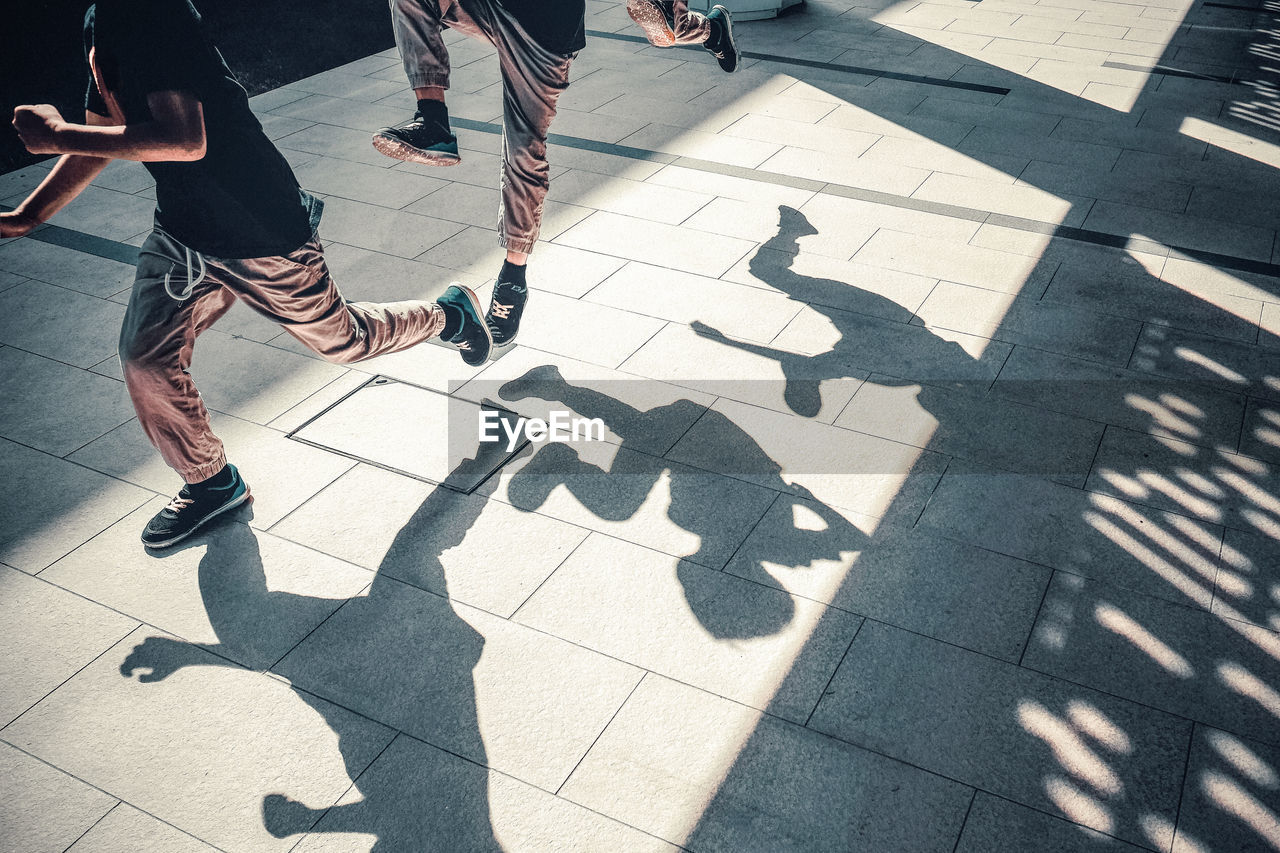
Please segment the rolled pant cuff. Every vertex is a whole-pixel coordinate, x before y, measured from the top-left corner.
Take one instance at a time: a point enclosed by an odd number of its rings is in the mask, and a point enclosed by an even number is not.
[[[449,86],[449,76],[437,74],[417,74],[408,76],[410,86],[412,89],[437,87],[448,90]]]
[[[179,472],[185,483],[192,484],[205,480],[221,471],[228,464],[224,452],[215,460],[193,469]]]
[[[531,254],[533,248],[537,241],[537,238],[512,238],[500,236],[500,245],[509,251],[519,252],[525,254]]]

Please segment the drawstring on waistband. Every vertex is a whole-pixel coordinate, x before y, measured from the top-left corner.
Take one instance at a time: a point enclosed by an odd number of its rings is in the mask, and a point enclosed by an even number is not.
[[[194,290],[206,277],[207,270],[204,258],[198,251],[193,253],[199,264],[199,273],[193,282],[191,277],[192,269],[192,259],[193,251],[189,248],[184,246],[186,261],[187,287],[181,294],[175,293],[171,286],[171,276],[177,265],[172,265],[170,272],[164,276],[164,286],[168,295],[176,301],[183,302],[190,298]]]

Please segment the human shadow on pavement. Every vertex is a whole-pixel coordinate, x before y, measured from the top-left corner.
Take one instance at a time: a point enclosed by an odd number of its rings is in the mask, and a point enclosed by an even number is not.
[[[484,637],[457,615],[447,596],[447,580],[439,555],[463,540],[485,503],[459,500],[456,492],[437,486],[396,536],[366,592],[342,602],[269,589],[256,533],[238,518],[196,538],[190,546],[208,548],[199,565],[199,586],[210,623],[221,642],[201,645],[152,636],[135,647],[121,666],[121,675],[155,683],[190,665],[240,666],[236,660],[253,659],[257,668],[269,668],[290,678],[298,697],[312,706],[336,735],[352,786],[338,803],[302,803],[283,791],[263,797],[263,825],[279,838],[302,833],[360,833],[377,837],[373,850],[383,853],[431,849],[501,853],[490,823],[485,746],[479,730],[473,673],[484,647]],[[279,661],[263,660],[252,652],[273,634],[272,618],[295,615],[306,610],[320,626]],[[370,718],[404,733],[385,751],[391,767],[369,767],[378,752],[369,748]],[[418,749],[439,760],[416,761],[410,771],[402,761]],[[409,584],[440,593],[419,595]],[[424,740],[443,747],[447,753],[424,745]]]

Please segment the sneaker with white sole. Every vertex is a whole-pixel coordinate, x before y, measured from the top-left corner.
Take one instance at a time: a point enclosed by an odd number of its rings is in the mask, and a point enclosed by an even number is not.
[[[380,129],[373,135],[372,144],[379,152],[396,159],[439,166],[457,165],[461,159],[458,151],[457,138],[449,129],[438,122],[425,119],[419,112],[413,118],[398,125]]]
[[[711,28],[710,35],[703,47],[716,58],[721,69],[728,73],[734,72],[738,66],[739,55],[733,35],[731,15],[724,5],[715,5],[707,15]]]
[[[514,343],[528,296],[528,287],[524,284],[498,281],[494,286],[489,310],[484,317],[490,332],[494,349],[505,353]]]
[[[462,355],[463,361],[470,366],[478,366],[488,360],[493,344],[491,334],[481,311],[478,299],[471,289],[458,284],[451,284],[436,302],[446,313],[458,319],[457,331],[448,340],[458,348]]]
[[[208,522],[220,515],[234,509],[252,498],[247,484],[234,466],[228,463],[231,475],[231,481],[226,486],[203,486],[196,484],[186,484],[169,504],[151,519],[145,527],[141,537],[142,541],[148,548],[157,549],[167,548],[187,538]]]

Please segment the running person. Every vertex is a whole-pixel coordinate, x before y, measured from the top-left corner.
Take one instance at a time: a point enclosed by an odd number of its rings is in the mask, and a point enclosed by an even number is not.
[[[550,177],[545,145],[559,95],[568,87],[570,63],[584,44],[585,0],[389,0],[395,37],[409,83],[417,99],[417,110],[411,120],[379,130],[373,137],[374,148],[391,157],[434,165],[453,165],[460,161],[456,137],[451,131],[445,100],[450,74],[449,56],[441,34],[444,26],[495,46],[503,80],[503,158],[499,212],[499,242],[506,250],[506,259],[497,277],[486,319],[495,349],[508,347],[514,342],[527,298],[526,263],[538,236]]]
[[[730,73],[736,70],[739,56],[733,36],[731,17],[727,8],[722,5],[714,5],[707,15],[690,11],[686,0],[627,0],[627,11],[631,18],[641,27],[650,43],[658,47],[669,47],[677,45],[701,45],[716,58],[721,69]]]
[[[200,16],[187,0],[101,0],[85,14],[85,45],[92,78],[87,92],[85,124],[68,123],[51,105],[18,106],[12,122],[29,152],[62,155],[48,176],[15,211],[0,214],[0,237],[21,237],[73,200],[113,158],[142,161],[156,181],[155,227],[140,250],[136,276],[120,337],[119,352],[126,384],[144,433],[185,483],[178,495],[145,526],[141,541],[158,549],[180,542],[207,521],[249,500],[249,489],[211,428],[208,413],[188,373],[195,339],[240,299],[329,361],[348,363],[407,348],[438,335],[457,343],[469,365],[485,361],[491,342],[474,293],[452,285],[437,302],[409,301],[384,304],[345,302],[330,277],[316,232],[323,204],[300,188],[285,159],[268,140],[248,104],[247,95],[204,33]]]

